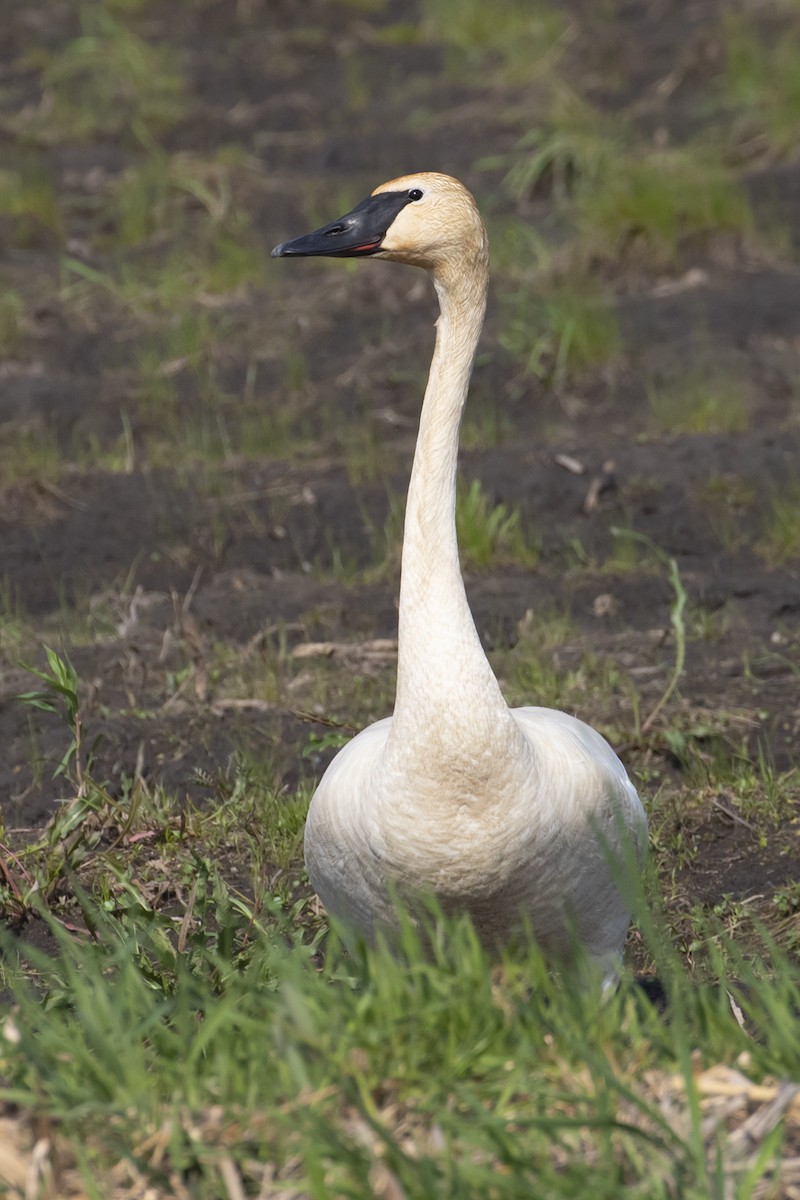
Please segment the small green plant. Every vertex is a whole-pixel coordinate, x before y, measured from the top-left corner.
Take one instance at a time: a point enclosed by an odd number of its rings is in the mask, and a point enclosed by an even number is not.
[[[695,493],[696,501],[705,514],[715,534],[726,549],[735,550],[746,544],[753,536],[746,526],[756,501],[756,494],[753,485],[745,478],[729,473],[711,476],[697,487]]]
[[[791,481],[783,487],[774,491],[768,499],[764,515],[761,534],[758,544],[758,549],[770,565],[780,565],[800,556],[800,485],[795,481]]]
[[[568,379],[587,371],[613,362],[620,352],[620,334],[612,300],[589,276],[571,275],[562,280],[537,284],[529,279],[519,285],[505,300],[506,314],[499,340],[504,349],[518,362],[522,372],[547,379],[556,387],[562,387]]]
[[[610,525],[609,532],[612,543],[610,552],[602,561],[602,571],[612,575],[625,575],[634,573],[651,574],[660,572],[663,563],[662,552],[651,540],[634,529],[617,525]]]
[[[800,883],[794,882],[776,890],[773,896],[773,904],[779,915],[785,918],[800,912]]]
[[[160,911],[157,902],[169,880],[180,878],[179,895],[191,891],[190,914],[184,917],[185,930],[215,901],[245,915],[248,929],[262,912],[268,896],[280,897],[280,903],[294,904],[299,896],[302,834],[310,791],[305,783],[290,791],[284,784],[278,757],[256,759],[234,754],[227,769],[201,779],[214,793],[214,805],[201,810],[187,803],[177,808],[174,798],[157,786],[148,786],[137,771],[133,777],[123,776],[113,794],[92,775],[98,739],[88,749],[82,714],[80,679],[67,657],[45,647],[47,669],[29,668],[43,686],[18,697],[25,706],[58,715],[68,730],[69,744],[54,772],[64,781],[66,794],[39,840],[27,843],[11,863],[6,877],[12,886],[3,900],[7,915],[24,916],[37,909],[71,925],[78,909],[91,930],[98,924],[90,915],[92,898],[101,902],[105,917],[126,937],[137,920],[156,930],[174,960],[174,948],[163,935],[175,926],[172,914]],[[242,896],[231,900],[214,855],[222,849],[252,863],[251,902],[246,905]],[[147,851],[149,845],[160,847],[157,855]]]
[[[456,78],[473,78],[476,71],[507,83],[528,83],[538,75],[546,74],[560,55],[561,43],[566,27],[565,15],[551,5],[523,0],[509,0],[501,9],[491,10],[479,0],[424,0],[422,11],[424,27],[446,46],[446,68]]]
[[[361,113],[366,109],[372,99],[370,85],[370,79],[360,47],[356,46],[349,49],[344,55],[342,66],[346,108],[352,113]]]
[[[180,119],[185,111],[184,83],[173,46],[163,47],[148,43],[126,26],[105,7],[85,4],[81,6],[81,34],[56,52],[46,65],[41,79],[53,96],[53,107],[43,131],[50,137],[66,133],[79,138],[125,134],[146,145]]]
[[[230,199],[225,177],[208,180],[208,164],[154,150],[143,163],[129,167],[114,181],[111,197],[115,241],[127,245],[135,245],[154,235],[166,230],[177,231],[187,223],[190,205],[200,206],[216,219],[227,209]]]
[[[673,433],[723,433],[744,432],[749,426],[750,388],[747,380],[718,370],[695,368],[682,375],[676,374],[648,383],[648,402],[653,424],[661,431]]]
[[[19,246],[38,245],[43,239],[43,235],[60,240],[63,235],[63,228],[59,204],[52,180],[40,163],[32,162],[17,170],[0,169],[0,212],[13,222],[13,241]]]
[[[0,581],[0,661],[18,657],[18,651],[33,639],[33,625],[18,594],[8,579]]]
[[[375,422],[364,413],[357,423],[337,431],[334,435],[335,441],[344,459],[348,477],[354,486],[375,482],[385,476],[387,458],[385,441],[380,435]]]
[[[765,32],[756,13],[724,11],[722,23],[724,66],[719,82],[725,100],[738,111],[739,119],[732,124],[738,142],[752,141],[754,133],[765,135],[772,153],[785,154],[797,150],[800,121],[800,35],[788,12],[778,31]]]
[[[703,604],[697,604],[690,607],[687,616],[687,625],[693,638],[705,641],[717,641],[730,631],[731,624],[729,611],[727,606],[717,607],[709,607]]]
[[[488,210],[485,215],[491,250],[492,271],[495,275],[515,280],[523,273],[534,271],[545,273],[552,263],[553,251],[547,239],[538,228],[525,219]]]
[[[456,505],[456,525],[462,562],[465,568],[485,568],[505,561],[531,567],[538,561],[538,550],[522,530],[520,509],[500,504],[493,505],[478,479],[459,489]]]
[[[499,666],[511,704],[533,704],[574,712],[584,712],[591,706],[595,712],[609,709],[613,697],[629,689],[628,681],[611,656],[597,654],[581,645],[580,635],[568,614],[556,611],[528,612],[518,626],[519,638],[515,648],[500,657]]]
[[[631,246],[642,245],[649,256],[668,262],[674,261],[680,245],[686,237],[720,232],[747,233],[753,224],[748,198],[725,165],[720,162],[708,148],[688,146],[669,150],[648,150],[616,160],[601,180],[596,180],[576,189],[576,222],[584,244],[600,254],[618,256]]]
[[[228,229],[208,223],[203,230],[196,230],[194,244],[190,238],[175,241],[166,255],[162,252],[152,258],[143,255],[124,261],[115,275],[96,273],[72,260],[66,260],[66,267],[89,283],[104,289],[138,316],[157,315],[169,320],[192,310],[199,300],[228,295],[257,282],[261,277],[263,251],[253,244],[250,230],[243,227],[237,235],[235,222]]]
[[[48,669],[26,668],[45,686],[21,694],[18,698],[23,705],[58,716],[67,729],[69,742],[53,773],[55,778],[61,778],[71,794],[62,801],[40,840],[27,846],[14,861],[21,883],[16,883],[16,872],[7,876],[14,884],[11,895],[6,897],[15,916],[24,917],[49,905],[60,905],[66,892],[73,892],[78,874],[97,856],[103,830],[113,823],[118,807],[105,790],[96,784],[91,774],[95,745],[88,749],[85,744],[78,676],[70,660],[49,647],[44,647]]]
[[[512,421],[506,412],[497,403],[477,402],[477,397],[472,396],[462,424],[460,436],[460,446],[465,451],[483,450],[501,445],[508,440],[513,428]]]
[[[800,798],[800,774],[796,768],[781,771],[770,761],[764,746],[761,742],[755,749],[730,727],[718,726],[684,731],[675,730],[674,748],[682,759],[689,787],[712,789],[718,804],[722,803],[723,811],[733,812],[733,819],[744,821],[757,841],[764,847],[767,833],[793,818]]]
[[[659,562],[666,567],[668,580],[672,590],[672,599],[670,607],[670,626],[675,649],[674,663],[667,684],[657,702],[645,719],[638,724],[638,704],[636,713],[638,738],[650,731],[676,691],[683,674],[686,658],[687,636],[685,613],[688,599],[677,562],[673,557],[668,555],[649,538],[634,530],[612,528],[611,533],[619,539],[644,548]]]
[[[547,189],[560,205],[569,200],[577,188],[590,188],[603,181],[623,160],[631,136],[623,118],[616,115],[612,120],[559,79],[554,85],[546,118],[524,134],[516,145],[512,156],[485,160],[484,166],[505,165],[510,157],[511,164],[504,179],[504,188],[516,200],[523,200],[536,190]]]
[[[634,248],[654,260],[672,264],[684,238],[721,232],[745,234],[753,227],[748,198],[717,150],[709,146],[690,144],[660,149],[636,139],[624,117],[609,118],[559,79],[552,84],[550,104],[546,117],[524,133],[511,156],[491,157],[479,164],[490,169],[510,164],[503,184],[518,203],[537,190],[551,192],[561,214],[575,229],[571,253],[580,261],[625,257]]]
[[[264,874],[271,877],[274,891],[276,871],[282,873],[290,871],[296,876],[302,860],[303,833],[312,787],[305,783],[294,789],[289,789],[283,782],[281,772],[269,758],[258,760],[242,753],[233,756],[224,770],[203,777],[202,781],[213,795],[216,810],[212,840],[224,846],[244,835],[258,875],[259,863]],[[212,830],[206,830],[205,839],[211,841]]]
[[[21,299],[14,291],[3,291],[0,295],[0,354],[7,355],[13,353],[19,340],[21,319],[23,311],[23,304]]]
[[[64,721],[70,733],[70,743],[55,771],[55,775],[64,775],[73,770],[79,785],[83,782],[84,768],[82,748],[82,725],[79,706],[77,673],[66,655],[60,655],[50,647],[44,646],[48,667],[47,671],[32,667],[26,668],[46,686],[42,689],[33,690],[21,694],[18,699],[27,706],[57,715]]]
[[[4,483],[35,478],[56,481],[69,463],[83,458],[81,447],[72,445],[62,446],[52,425],[39,418],[34,417],[9,423],[8,429],[0,425],[0,469]]]

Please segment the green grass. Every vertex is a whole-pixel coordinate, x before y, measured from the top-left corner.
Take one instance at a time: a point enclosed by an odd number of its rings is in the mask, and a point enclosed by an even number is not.
[[[56,928],[57,960],[27,951],[40,975],[37,992],[15,980],[18,1008],[7,1026],[2,1058],[3,1097],[56,1123],[57,1143],[97,1195],[106,1194],[111,1167],[134,1162],[142,1186],[181,1177],[197,1200],[212,1200],[235,1177],[242,1195],[256,1194],[266,1179],[303,1197],[393,1195],[491,1198],[590,1194],[610,1200],[633,1188],[654,1199],[672,1197],[676,1178],[687,1200],[750,1194],[723,1127],[707,1132],[701,1070],[717,1063],[734,1065],[744,1052],[750,1078],[791,1077],[797,1065],[793,1010],[799,999],[795,969],[786,961],[775,979],[763,978],[748,963],[734,963],[754,991],[749,1003],[761,1038],[750,1040],[729,1012],[723,990],[690,992],[677,976],[671,980],[672,1018],[665,1023],[626,987],[601,1006],[593,992],[548,977],[534,949],[523,950],[492,969],[468,924],[433,919],[428,951],[408,924],[397,956],[380,949],[348,958],[331,942],[321,967],[312,962],[310,944],[276,912],[256,921],[219,884],[198,872],[193,907],[160,924],[133,905],[122,918],[83,906],[96,931],[95,943],[70,937]],[[747,1162],[753,1180],[763,1180],[782,1152],[781,1127],[755,1144],[758,1157]]]
[[[592,710],[595,722],[600,721],[600,713],[608,720],[619,711],[620,706],[629,707],[632,699],[632,688],[630,679],[611,654],[598,653],[586,645],[586,640],[568,613],[556,610],[529,611],[518,625],[518,640],[513,648],[496,655],[495,667],[503,683],[504,692],[510,705],[534,705],[559,709],[580,715]]]
[[[772,28],[759,21],[758,15],[745,12],[725,12],[722,21],[724,64],[719,83],[726,105],[734,110],[733,132],[738,143],[745,146],[760,137],[766,140],[770,154],[789,154],[797,150],[800,119],[800,35],[788,9],[784,20]]]
[[[633,528],[614,524],[608,528],[611,539],[611,549],[599,565],[603,572],[612,575],[624,575],[632,573],[654,573],[660,570],[664,560],[663,552],[648,539]]]
[[[468,485],[463,479],[459,479],[456,501],[456,527],[462,569],[480,571],[499,566],[516,564],[528,568],[535,567],[539,557],[538,539],[523,523],[521,510],[516,506],[500,503],[494,504],[479,480],[475,479]],[[365,509],[361,514],[370,539],[373,566],[362,572],[357,564],[340,561],[337,577],[351,583],[361,574],[373,581],[396,571],[401,558],[405,507],[387,487],[388,512],[382,524],[378,525]],[[331,538],[331,546],[335,550],[335,537]]]
[[[395,694],[395,669],[393,664],[373,668],[354,666],[347,669],[338,661],[320,663],[314,674],[314,678],[308,679],[303,691],[297,689],[295,694],[302,698],[304,706],[332,721],[335,729],[349,737],[360,729],[390,714]]]
[[[729,170],[709,147],[697,146],[663,150],[645,150],[614,161],[600,180],[588,181],[576,189],[576,224],[584,244],[595,253],[614,258],[641,249],[648,259],[669,264],[674,262],[683,241],[687,238],[722,233],[745,234],[752,228],[752,215],[746,195]]]
[[[499,340],[504,349],[511,355],[522,374],[531,374],[548,380],[556,388],[562,387],[570,380],[593,369],[613,363],[619,354],[621,346],[620,335],[612,298],[588,275],[571,273],[562,279],[538,281],[529,277],[517,285],[504,299],[504,314]]]
[[[49,239],[59,241],[63,238],[63,225],[60,205],[52,179],[41,162],[31,158],[17,169],[0,168],[0,210],[6,219],[13,220],[14,242],[23,247],[39,245]]]
[[[254,459],[265,457],[293,460],[312,451],[315,446],[315,439],[297,419],[293,407],[274,395],[252,395],[248,404],[245,398],[234,396],[222,414],[217,414],[220,447],[226,458],[235,460],[239,455]]]
[[[147,146],[178,122],[186,111],[185,85],[176,49],[148,42],[104,6],[83,3],[80,7],[81,34],[50,55],[31,55],[42,59],[42,81],[51,96],[49,111],[30,118],[30,126],[41,138],[51,141],[65,136],[85,140],[100,136],[120,136]]]
[[[186,355],[169,356],[163,342],[142,342],[137,358],[137,376],[131,390],[130,410],[135,426],[129,429],[123,417],[123,430],[115,445],[103,449],[102,460],[113,467],[121,462],[130,440],[134,454],[152,466],[172,463],[177,439],[180,443],[182,462],[204,465],[203,485],[213,491],[214,468],[224,463],[235,469],[242,461],[269,458],[289,461],[310,455],[319,445],[319,440],[307,427],[297,409],[282,398],[257,386],[258,364],[252,361],[242,392],[224,390],[220,381],[217,358],[225,355],[223,324],[208,322],[211,331],[200,356],[194,361]],[[206,321],[195,319],[203,314],[188,314],[183,326],[202,327]]]
[[[642,698],[626,672],[612,655],[598,655],[588,652],[582,656],[577,672],[563,672],[558,648],[534,661],[535,668],[544,670],[538,680],[535,669],[531,684],[544,695],[557,694],[559,699],[536,701],[557,707],[576,708],[588,705],[597,713],[608,713],[619,706],[620,697],[630,712],[625,718],[626,739],[632,737],[632,745],[646,746],[652,731],[661,726],[670,710],[670,702],[677,698],[686,663],[688,637],[686,613],[688,595],[676,560],[644,534],[632,528],[610,526],[609,531],[614,549],[601,565],[591,560],[577,538],[568,547],[569,556],[578,560],[579,571],[614,576],[664,574],[671,593],[669,612],[669,650],[670,662],[665,684],[655,701],[650,700],[647,712],[643,708]],[[576,692],[561,694],[561,683],[578,687]],[[528,640],[523,634],[519,645],[524,649]],[[570,666],[575,659],[574,646],[570,655]]]
[[[241,646],[226,640],[213,640],[208,647],[208,681],[216,700],[243,697],[266,703],[280,703],[288,677],[288,663],[284,632],[279,629],[268,635],[264,635],[259,645],[252,645],[243,653]]]
[[[710,476],[698,486],[695,492],[696,501],[703,511],[715,535],[726,549],[735,550],[746,544],[753,536],[747,525],[756,501],[756,493],[753,484],[746,479],[731,473]]]
[[[36,418],[21,422],[15,422],[7,432],[0,433],[0,466],[4,483],[36,478],[58,479],[66,465],[64,453],[53,430]]]
[[[264,882],[265,877],[272,876],[271,891],[275,892],[280,877],[287,873],[295,883],[302,875],[301,867],[303,831],[313,785],[305,784],[291,789],[284,782],[282,769],[269,757],[256,758],[242,753],[233,757],[223,769],[205,780],[214,800],[214,811],[209,813],[198,811],[194,815],[198,837],[212,850],[217,846],[244,846],[245,856],[251,859],[254,885]]]
[[[358,422],[335,431],[334,442],[344,461],[349,479],[354,486],[372,483],[383,478],[387,472],[387,445],[370,413],[361,413]]]
[[[800,800],[800,777],[796,768],[780,771],[768,760],[762,746],[752,747],[743,739],[741,714],[703,711],[676,714],[660,734],[681,766],[679,777],[667,772],[658,790],[653,789],[649,811],[652,855],[661,861],[660,880],[665,906],[672,911],[671,934],[696,968],[708,963],[707,948],[721,936],[735,936],[743,949],[765,929],[771,929],[787,952],[795,953],[800,945],[797,923],[792,910],[794,886],[790,873],[788,881],[777,888],[755,870],[744,888],[730,875],[732,887],[706,908],[694,899],[688,910],[687,877],[708,871],[708,860],[721,836],[731,836],[739,847],[733,860],[725,852],[714,859],[724,877],[733,862],[741,862],[746,854],[768,854],[773,862],[792,853],[792,827]],[[715,930],[707,924],[708,915],[724,919],[723,926]]]
[[[453,78],[472,82],[477,75],[483,80],[512,84],[529,83],[539,75],[547,74],[561,53],[561,43],[567,28],[565,16],[550,4],[523,0],[510,0],[501,9],[491,10],[478,0],[424,0],[421,9],[423,28],[431,37],[445,44],[445,67]]]
[[[538,547],[522,526],[521,512],[518,508],[500,503],[493,505],[478,479],[459,489],[456,502],[456,524],[461,560],[465,569],[482,569],[509,562],[528,567],[534,566],[538,559]]]
[[[18,345],[21,334],[21,322],[24,306],[20,296],[13,291],[7,290],[0,293],[0,353],[11,356]]]
[[[524,200],[537,190],[546,190],[559,205],[568,202],[578,187],[589,189],[600,184],[622,163],[631,139],[631,132],[624,118],[610,118],[557,77],[551,84],[552,91],[546,116],[523,134],[518,142],[503,182],[505,190],[517,201]],[[509,160],[505,157],[497,160],[490,159],[483,165],[507,165]]]
[[[462,425],[460,435],[460,447],[466,452],[496,447],[508,441],[513,431],[512,420],[502,406],[494,402],[480,401],[472,394]]]
[[[489,237],[491,269],[493,276],[514,280],[520,273],[520,267],[541,270],[545,270],[552,260],[552,250],[544,234],[531,222],[509,214],[493,212],[488,206],[484,218]]]
[[[240,149],[234,146],[225,148],[208,158],[184,153],[169,154],[154,148],[143,162],[129,167],[112,182],[109,200],[109,216],[114,225],[110,240],[115,245],[133,245],[168,230],[174,234],[187,228],[197,229],[199,215],[204,217],[218,227],[237,214],[237,196],[249,175],[254,175],[254,165]]]
[[[53,714],[64,724],[64,740],[53,768],[55,776],[63,778],[66,798],[38,840],[29,841],[14,860],[21,886],[7,900],[20,916],[32,916],[39,903],[60,914],[66,901],[82,906],[84,900],[74,891],[76,881],[101,901],[104,911],[124,923],[133,905],[158,924],[160,917],[153,899],[161,896],[166,873],[172,881],[190,881],[202,866],[209,888],[220,886],[219,857],[231,854],[250,865],[251,877],[241,876],[246,893],[256,897],[254,913],[258,913],[265,889],[291,897],[298,887],[303,827],[311,789],[305,783],[290,790],[285,787],[280,746],[272,755],[262,750],[258,758],[241,751],[212,774],[198,773],[196,781],[213,793],[214,805],[177,804],[174,796],[162,788],[149,788],[138,774],[123,775],[113,790],[95,777],[95,741],[85,730],[86,688],[67,656],[45,647],[46,665],[30,669],[34,686],[18,698],[28,709]],[[168,703],[193,670],[181,667],[175,664],[164,672]],[[224,712],[225,693],[218,658],[208,673],[215,700]],[[267,664],[268,692],[275,694],[272,655]],[[254,688],[248,688],[248,699],[260,700]],[[146,724],[148,712],[139,714]]]
[[[555,229],[561,257],[571,259],[573,273],[599,261],[629,261],[650,267],[675,265],[681,246],[688,240],[723,233],[747,235],[754,224],[747,196],[717,147],[699,142],[660,147],[642,138],[624,116],[611,119],[557,76],[549,81],[550,100],[544,121],[538,114],[520,138],[513,153],[486,158],[478,166],[506,168],[504,191],[520,205],[537,192],[550,195],[562,223]]]
[[[252,231],[244,224],[234,223],[227,228],[209,227],[206,236],[195,229],[192,241],[176,242],[168,254],[158,253],[150,262],[145,255],[123,263],[117,279],[112,276],[107,282],[108,290],[133,310],[144,314],[181,313],[199,300],[228,295],[262,280],[264,276],[264,248],[252,241]]]
[[[659,432],[696,434],[707,433],[743,433],[749,426],[751,394],[749,381],[718,368],[709,366],[689,369],[686,373],[675,373],[649,382],[647,390],[648,404],[653,425]]]
[[[283,408],[255,396],[259,362],[252,351],[242,395],[228,395],[220,382],[219,364],[231,355],[238,333],[241,304],[252,288],[267,278],[265,246],[255,234],[240,200],[256,174],[232,146],[207,159],[180,154],[169,156],[156,150],[119,177],[102,203],[109,230],[101,240],[105,254],[100,267],[69,254],[62,261],[61,301],[74,320],[92,324],[115,310],[120,320],[134,323],[136,334],[131,346],[126,338],[113,350],[128,388],[120,403],[121,435],[115,444],[95,448],[107,462],[142,453],[152,465],[171,460],[179,431],[183,448],[193,457],[212,461],[245,453],[279,453],[289,437]],[[296,386],[287,367],[287,386]]]
[[[770,565],[786,563],[800,556],[800,487],[795,480],[773,491],[766,504],[758,548]]]
[[[729,797],[735,810],[744,818],[754,824],[763,841],[765,832],[794,817],[800,797],[800,771],[793,769],[779,772],[767,758],[762,747],[754,754],[747,745],[733,748],[718,742],[716,757],[712,752],[714,747],[706,745],[703,753],[694,755],[687,776],[688,785],[703,786],[717,790],[719,796]]]
[[[34,624],[20,601],[14,584],[6,578],[0,581],[0,659],[9,665],[18,661],[20,653],[35,643]]]
[[[298,442],[294,408],[257,394],[259,360],[246,344],[238,345],[241,305],[253,287],[266,279],[265,251],[234,195],[238,188],[227,155],[205,162],[154,153],[120,182],[105,203],[116,247],[100,268],[70,255],[62,259],[61,301],[74,320],[93,324],[112,311],[137,331],[131,343],[127,338],[111,349],[126,389],[119,398],[120,435],[112,444],[93,447],[93,458],[113,466],[138,454],[153,466],[172,461],[176,437],[189,457],[213,462],[239,455],[281,454]],[[235,348],[251,355],[241,395],[228,393],[221,383],[220,365],[230,360]],[[291,353],[286,356],[287,389],[294,391],[303,386]]]

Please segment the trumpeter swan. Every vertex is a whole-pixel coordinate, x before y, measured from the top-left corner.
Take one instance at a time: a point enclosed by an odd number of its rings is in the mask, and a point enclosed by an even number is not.
[[[310,880],[329,913],[371,940],[377,930],[395,925],[394,895],[413,903],[414,894],[433,892],[445,911],[468,911],[485,942],[507,942],[521,926],[528,926],[547,955],[556,961],[571,957],[578,941],[609,983],[614,980],[631,913],[619,886],[623,859],[643,861],[647,837],[645,812],[620,760],[598,732],[564,712],[535,707],[509,709],[481,646],[465,594],[457,547],[455,505],[459,428],[487,300],[488,252],[485,228],[472,195],[456,179],[437,173],[418,173],[384,183],[347,215],[315,232],[277,246],[272,256],[376,257],[420,266],[431,272],[440,307],[433,358],[423,404],[407,500],[400,590],[397,688],[394,715],[366,728],[341,750],[327,769],[311,802],[305,832],[305,856]]]

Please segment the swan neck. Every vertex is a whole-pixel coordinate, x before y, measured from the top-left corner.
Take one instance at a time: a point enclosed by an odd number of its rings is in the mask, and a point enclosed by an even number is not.
[[[404,572],[412,569],[416,558],[425,549],[419,545],[419,534],[424,531],[428,557],[432,557],[434,545],[459,572],[455,520],[456,485],[460,426],[486,307],[487,276],[485,266],[477,263],[472,272],[453,278],[437,274],[434,280],[441,311],[436,324],[436,341],[421,412],[419,430],[408,493],[403,562]]]
[[[488,274],[485,252],[467,269],[435,275],[434,280],[440,304],[435,347],[423,404],[406,508],[399,609],[398,685],[392,736],[399,743],[427,746],[432,736],[440,739],[444,722],[451,742],[460,737],[473,741],[484,726],[487,739],[496,735],[498,723],[508,723],[511,718],[481,645],[465,593],[459,560],[455,514],[459,429],[485,310]]]

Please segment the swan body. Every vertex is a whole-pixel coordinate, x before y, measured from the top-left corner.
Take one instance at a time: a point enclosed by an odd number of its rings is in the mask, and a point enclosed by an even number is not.
[[[487,944],[503,944],[527,928],[552,960],[569,960],[582,950],[610,983],[615,977],[631,913],[621,878],[632,862],[642,865],[647,843],[647,823],[642,806],[619,758],[595,730],[563,712],[535,707],[509,709],[480,643],[464,590],[454,524],[459,428],[486,303],[489,253],[484,226],[472,196],[455,178],[435,173],[418,173],[385,183],[350,213],[320,230],[274,248],[273,256],[379,257],[423,267],[432,274],[440,305],[435,348],[423,404],[406,508],[399,607],[397,695],[393,715],[366,728],[341,750],[326,771],[311,802],[305,832],[305,856],[310,880],[329,913],[368,939],[396,924],[396,896],[413,906],[415,896],[433,893],[445,911],[467,911]]]

